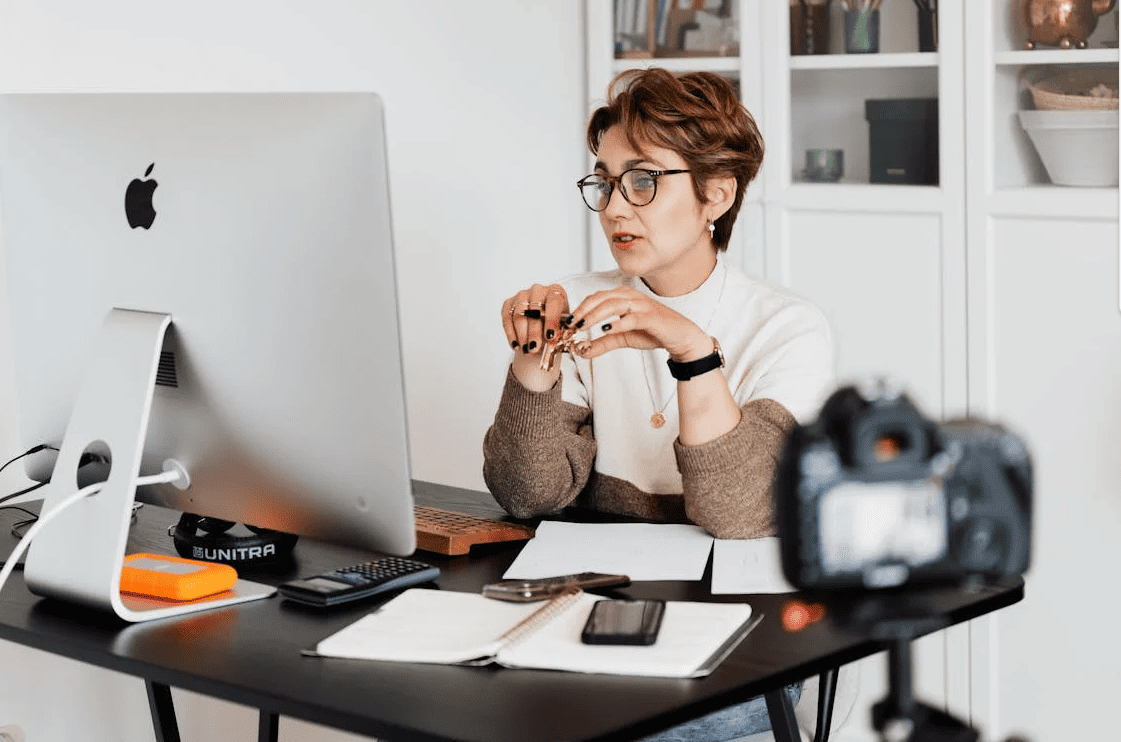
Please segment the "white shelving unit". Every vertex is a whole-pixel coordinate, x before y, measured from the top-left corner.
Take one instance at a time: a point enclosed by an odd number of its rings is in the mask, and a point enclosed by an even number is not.
[[[1043,164],[1017,118],[1017,111],[1034,108],[1027,85],[1028,76],[1037,78],[1064,69],[1092,67],[1118,67],[1118,9],[1100,17],[1086,49],[1024,48],[1028,33],[1021,16],[1019,1],[990,0],[971,5],[965,26],[968,49],[976,50],[977,58],[966,81],[966,107],[971,112],[969,136],[973,153],[985,153],[975,162],[969,158],[975,169],[970,185],[985,194],[989,210],[1000,214],[1027,216],[1045,214],[1090,217],[1117,213],[1117,188],[1076,188],[1052,185]]]
[[[1004,739],[1015,731],[1033,739],[1090,738],[1111,724],[1111,696],[1086,697],[1081,689],[1109,686],[1107,673],[1082,675],[1076,687],[1069,683],[1063,669],[1067,657],[1091,656],[1101,651],[1095,635],[1072,638],[1056,656],[1039,637],[1057,635],[1063,624],[1048,607],[1066,595],[1094,589],[1091,576],[1080,573],[1078,565],[1109,558],[1110,538],[1095,531],[1096,524],[1116,519],[1109,497],[1120,485],[1116,468],[1087,466],[1083,462],[1110,461],[1110,417],[1099,423],[1101,400],[1114,392],[1121,358],[1118,274],[1118,189],[1052,186],[1031,143],[1019,125],[1016,112],[1032,105],[1021,75],[1088,66],[1118,66],[1116,9],[1101,17],[1087,49],[1024,48],[1027,31],[1020,17],[1021,0],[967,0],[964,19],[966,137],[968,361],[969,412],[1006,423],[1025,435],[1031,446],[1037,475],[1033,500],[1033,566],[1027,577],[1031,597],[1024,604],[972,622],[967,633],[968,671],[949,674],[968,678],[972,721],[986,739]],[[1049,405],[1043,400],[1061,388],[1062,405]],[[1032,672],[1024,674],[1023,657],[1031,657]],[[1067,549],[1067,534],[1080,534]],[[1076,706],[1087,713],[1068,714]]]

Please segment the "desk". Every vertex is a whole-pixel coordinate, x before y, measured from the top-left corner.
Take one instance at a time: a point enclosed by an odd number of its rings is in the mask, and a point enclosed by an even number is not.
[[[784,633],[779,613],[788,595],[750,596],[748,602],[766,617],[710,676],[695,681],[579,675],[557,672],[357,661],[304,657],[299,652],[354,621],[370,609],[370,603],[324,613],[275,598],[177,618],[128,626],[111,617],[29,594],[17,570],[0,596],[0,638],[147,680],[154,715],[169,708],[171,686],[261,709],[260,739],[275,739],[278,714],[385,740],[505,742],[632,739],[863,658],[885,648],[879,642],[818,622],[795,636]],[[441,567],[440,589],[478,592],[483,584],[498,580],[520,549],[520,543],[479,546],[468,556],[446,557],[418,551],[417,557]],[[297,546],[295,564],[272,570],[242,571],[247,579],[272,584],[369,559],[369,553],[304,540]],[[1024,596],[1022,579],[977,591],[945,590],[931,594],[938,612],[954,624],[1018,602]],[[503,514],[487,494],[416,482],[416,502],[491,517]],[[178,514],[146,505],[132,530],[128,550],[175,554],[166,530]],[[739,600],[740,596],[709,596],[709,574],[700,582],[642,582],[621,591],[632,597],[677,600]],[[0,512],[0,559],[14,547],[8,528],[19,514]],[[159,742],[177,742],[177,733],[156,728]]]

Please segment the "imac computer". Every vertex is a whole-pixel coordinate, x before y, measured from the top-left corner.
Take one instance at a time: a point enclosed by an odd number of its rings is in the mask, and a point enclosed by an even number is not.
[[[415,533],[382,104],[374,93],[46,93],[0,95],[0,197],[20,430],[24,446],[57,446],[57,456],[27,456],[29,478],[45,482],[44,514],[85,485],[81,463],[92,459],[108,465],[100,491],[75,503],[42,528],[28,551],[24,580],[35,593],[91,605],[135,622],[208,606],[169,606],[119,594],[119,582],[133,499],[209,517],[402,555],[414,551]],[[215,601],[235,602],[263,597],[273,589],[244,581]],[[137,487],[137,479],[167,470],[181,473],[176,481]]]

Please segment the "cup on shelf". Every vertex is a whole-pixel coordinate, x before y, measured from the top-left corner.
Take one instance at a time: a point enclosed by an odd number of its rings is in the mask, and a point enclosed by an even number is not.
[[[830,37],[830,0],[790,0],[791,55],[828,54]]]
[[[814,182],[829,183],[839,181],[843,175],[843,149],[810,148],[806,150],[806,159],[805,176],[808,180]]]
[[[844,10],[844,41],[846,53],[875,53],[879,51],[879,10],[865,9],[861,10]]]

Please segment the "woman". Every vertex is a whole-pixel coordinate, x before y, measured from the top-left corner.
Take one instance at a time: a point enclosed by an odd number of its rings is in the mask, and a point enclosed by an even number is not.
[[[597,157],[595,172],[578,183],[588,207],[596,211],[619,269],[526,288],[503,302],[502,323],[514,353],[496,418],[484,441],[484,477],[496,500],[517,517],[543,516],[571,504],[669,522],[694,522],[718,538],[752,538],[775,533],[771,488],[778,456],[790,427],[812,418],[834,382],[832,337],[821,311],[788,292],[745,275],[722,260],[746,189],[762,163],[763,143],[757,127],[727,80],[710,72],[675,76],[662,69],[623,72],[613,84],[608,103],[593,113],[587,131],[588,146]],[[587,331],[589,340],[551,366],[541,353],[571,330]]]
[[[808,422],[833,386],[833,348],[827,322],[814,306],[784,290],[749,277],[722,260],[746,189],[761,165],[764,147],[757,126],[726,79],[711,73],[672,74],[660,69],[624,72],[614,81],[607,104],[593,113],[587,131],[588,146],[597,157],[595,172],[578,183],[587,206],[597,213],[619,269],[526,288],[502,303],[502,324],[514,353],[495,420],[484,440],[484,477],[496,500],[515,517],[544,516],[571,504],[662,521],[695,523],[718,538],[753,538],[775,533],[772,485],[785,436],[797,421]],[[766,707],[761,697],[652,736],[649,740],[728,740],[771,729]],[[588,335],[552,364],[554,347],[576,331]],[[796,701],[802,685],[787,689]]]

